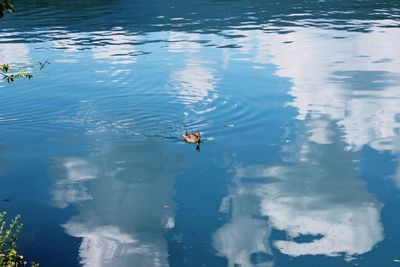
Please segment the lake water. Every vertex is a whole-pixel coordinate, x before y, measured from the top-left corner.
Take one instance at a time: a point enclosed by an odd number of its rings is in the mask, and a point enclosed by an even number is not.
[[[19,80],[14,84],[0,83],[0,210],[7,210],[10,218],[19,212],[23,218],[24,227],[19,248],[27,259],[39,261],[42,266],[212,266],[246,267],[287,266],[396,266],[395,260],[400,258],[400,2],[396,0],[349,0],[193,1],[94,0],[78,1],[16,0],[17,13],[0,20],[0,63],[31,64],[48,59],[51,63],[31,80]],[[199,149],[182,141],[183,132],[199,130],[204,138]]]

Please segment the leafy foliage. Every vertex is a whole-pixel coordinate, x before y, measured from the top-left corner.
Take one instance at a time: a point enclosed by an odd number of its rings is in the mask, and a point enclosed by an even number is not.
[[[22,67],[20,66],[15,66],[8,64],[0,64],[0,76],[2,76],[4,80],[8,82],[9,84],[14,82],[16,78],[25,78],[29,79],[33,78],[33,72],[36,71],[41,71],[46,65],[51,63],[47,60],[44,62],[38,62],[39,65],[31,65]]]
[[[21,217],[20,215],[17,215],[8,225],[4,219],[6,215],[6,212],[1,212],[0,215],[0,267],[17,267],[28,266],[22,255],[17,252],[17,241],[23,225],[20,223]],[[30,265],[32,267],[37,267],[40,265],[32,261]]]
[[[30,72],[29,71],[32,67],[33,66],[28,66],[29,70],[27,72],[25,67],[15,67],[11,66],[8,64],[3,64],[1,65],[0,66],[0,75],[2,75],[4,80],[5,80],[9,83],[13,83],[16,78],[26,78],[31,79],[33,76],[34,75]],[[15,69],[17,68],[18,70]]]
[[[8,12],[12,13],[16,10],[15,9],[13,5],[11,0],[3,0],[1,3],[1,0],[0,1],[0,18],[4,17],[5,13]]]

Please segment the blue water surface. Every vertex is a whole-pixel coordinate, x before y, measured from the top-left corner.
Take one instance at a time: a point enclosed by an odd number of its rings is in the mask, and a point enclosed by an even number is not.
[[[12,85],[0,81],[0,210],[7,210],[9,219],[20,213],[24,224],[19,247],[26,259],[40,262],[41,266],[194,266],[227,267],[340,266],[397,266],[395,259],[400,259],[400,48],[400,3],[396,0],[318,0],[223,1],[215,0],[167,1],[91,0],[81,1],[15,0],[16,13],[0,20],[0,62],[26,66],[47,60],[51,63],[29,80],[18,80]],[[201,131],[203,140],[199,149],[182,141],[184,131]]]

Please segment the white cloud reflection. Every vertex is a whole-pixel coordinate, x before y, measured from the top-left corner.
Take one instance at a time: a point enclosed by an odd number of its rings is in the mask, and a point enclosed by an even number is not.
[[[281,176],[281,182],[271,184],[263,187],[259,192],[265,196],[261,203],[261,214],[268,216],[274,228],[285,231],[291,239],[304,235],[314,236],[315,240],[308,242],[300,242],[293,240],[280,240],[275,242],[276,247],[283,253],[293,256],[308,255],[319,255],[336,256],[343,252],[348,258],[371,250],[375,244],[383,239],[382,226],[380,222],[380,208],[372,197],[368,195],[365,189],[358,185],[359,181],[351,181],[346,184],[346,191],[349,195],[356,190],[363,190],[358,200],[355,196],[347,200],[337,191],[330,192],[326,189],[320,188],[318,192],[296,187],[294,191],[287,191],[287,188],[294,184],[292,180],[296,178],[296,174],[299,170],[292,169],[292,173],[289,177]]]
[[[54,36],[54,40],[51,41],[51,47],[54,49],[62,49],[63,51],[70,52],[77,52],[83,49],[84,48],[84,44],[83,40],[87,40],[90,38],[90,34],[86,32],[71,32],[67,30],[63,29],[58,29],[54,31],[53,32]]]
[[[60,173],[61,179],[57,180],[54,186],[52,191],[53,201],[53,205],[60,208],[64,208],[71,204],[78,203],[83,201],[93,199],[87,192],[87,188],[84,182],[88,180],[95,179],[98,173],[97,168],[91,165],[87,160],[79,158],[67,158],[59,161]]]
[[[16,63],[21,64],[31,64],[31,62],[29,48],[26,44],[18,43],[0,43],[0,64],[7,64],[5,63],[12,64]]]
[[[398,129],[400,125],[400,107],[398,103],[400,99],[400,51],[397,47],[400,42],[400,29],[395,27],[381,27],[390,25],[391,21],[380,21],[380,25],[370,28],[370,32],[341,31],[330,29],[307,27],[285,27],[285,34],[252,30],[235,29],[224,31],[225,39],[217,41],[227,46],[223,50],[223,64],[227,69],[230,62],[236,60],[247,61],[253,63],[253,68],[262,68],[266,63],[270,62],[277,66],[276,74],[282,77],[289,78],[293,85],[289,93],[295,98],[290,104],[298,110],[298,120],[305,120],[309,130],[309,139],[320,144],[328,144],[332,142],[333,134],[328,130],[328,126],[332,121],[341,127],[348,145],[347,149],[358,150],[366,144],[377,150],[399,151],[398,140]],[[231,50],[231,46],[239,47]]]
[[[219,97],[215,90],[218,80],[215,70],[209,67],[212,62],[203,60],[200,51],[201,47],[200,42],[200,34],[181,32],[169,32],[169,52],[184,53],[186,54],[183,68],[173,71],[170,76],[170,82],[173,87],[173,94],[177,96],[180,101],[187,107],[189,112],[196,114],[203,114],[214,110],[216,107],[210,104]]]
[[[79,254],[82,266],[135,266],[164,267],[168,266],[168,247],[164,236],[165,232],[175,227],[175,218],[173,200],[174,193],[173,189],[174,177],[180,167],[178,157],[172,157],[164,151],[165,147],[155,140],[149,141],[137,142],[133,145],[121,144],[112,144],[104,146],[100,152],[89,156],[85,159],[79,158],[66,158],[56,162],[57,175],[60,177],[53,188],[54,204],[61,208],[71,204],[76,204],[77,215],[72,218],[63,226],[68,235],[82,239],[79,250]]]
[[[352,152],[344,149],[345,143],[320,144],[301,136],[300,141],[285,149],[291,157],[280,165],[249,165],[233,164],[234,170],[233,185],[228,196],[224,198],[221,204],[221,210],[229,215],[229,221],[215,232],[214,245],[219,255],[226,257],[230,266],[273,266],[273,257],[269,244],[273,244],[280,252],[294,257],[308,255],[344,256],[348,260],[372,250],[377,243],[383,240],[383,228],[380,215],[382,205],[368,192],[365,184],[358,175],[353,164]],[[283,231],[288,238],[274,238],[269,234],[274,230]],[[258,265],[253,259],[255,255],[261,256],[264,265]]]
[[[214,235],[214,246],[220,256],[228,258],[228,266],[231,267],[238,265],[245,267],[255,266],[251,256],[259,255],[265,258],[258,261],[263,263],[257,266],[273,266],[272,253],[267,241],[270,236],[271,228],[268,221],[263,218],[256,218],[259,214],[258,207],[260,199],[255,195],[252,187],[243,184],[239,184],[230,194],[224,198],[221,205],[220,211],[231,215],[230,221],[217,230]]]
[[[199,60],[192,59],[188,59],[184,69],[175,71],[171,74],[171,78],[174,84],[180,88],[179,95],[180,100],[185,104],[193,104],[204,101],[211,101],[211,97],[210,99],[209,96],[213,91],[216,85],[216,79],[214,71],[208,68],[203,65],[204,63]]]
[[[293,182],[289,180],[296,179],[295,173],[299,170],[292,169],[293,174],[289,177],[281,176],[281,182],[276,183],[265,186],[260,190],[264,197],[261,203],[261,213],[268,216],[274,228],[285,231],[291,239],[308,234],[316,238],[309,242],[303,242],[292,240],[283,240],[275,241],[275,245],[281,252],[292,256],[311,255],[319,255],[336,256],[342,253],[349,257],[365,253],[371,250],[375,244],[383,239],[382,228],[380,221],[380,208],[371,197],[368,198],[364,188],[365,199],[353,199],[345,200],[343,196],[334,196],[339,192],[329,192],[325,189],[318,192],[305,189],[303,192],[294,191],[288,193],[287,189]],[[357,184],[349,184],[354,188],[346,188],[348,193],[361,189]],[[336,198],[336,202],[331,200],[329,198]]]
[[[169,31],[168,34],[168,42],[169,40],[168,50],[171,52],[197,53],[199,52],[201,48],[201,44],[199,43],[201,35],[196,33],[182,32]]]
[[[105,61],[111,64],[130,64],[136,62],[136,49],[134,44],[138,39],[137,35],[130,34],[122,28],[118,27],[108,31],[80,32],[72,32],[61,29],[53,30],[54,37],[55,36],[51,43],[53,49],[61,49],[68,52],[78,52],[89,48],[94,59],[100,61]],[[74,58],[64,58],[56,60],[57,62],[68,63],[76,63],[80,57],[74,55]],[[72,56],[66,54],[65,56]]]
[[[228,223],[223,226],[215,233],[214,240],[214,245],[220,256],[225,256],[228,260],[228,267],[240,266],[243,267],[251,267],[257,265],[251,260],[252,255],[257,255],[256,252],[260,255],[272,255],[270,248],[265,244],[269,234],[269,228],[267,223],[259,219],[243,218],[232,219],[232,222]],[[261,266],[267,267],[268,266],[273,266],[273,262],[269,260],[265,260]]]
[[[127,32],[122,29],[113,29],[115,30],[104,32],[97,32],[93,33],[93,40],[98,44],[92,47],[93,58],[99,60],[111,60],[111,64],[131,64],[137,62],[135,55],[136,49],[133,42],[137,42],[138,38],[136,35],[131,35]]]
[[[98,266],[168,266],[167,261],[167,251],[165,242],[159,239],[157,243],[153,241],[148,243],[143,243],[138,236],[136,240],[131,234],[121,232],[119,228],[115,226],[96,226],[92,227],[84,223],[76,222],[72,220],[63,226],[68,234],[72,236],[82,238],[79,254],[81,259],[80,263],[85,267]],[[160,254],[160,247],[162,247]]]
[[[233,41],[233,42],[238,48],[239,53],[233,58],[243,58],[256,64],[260,66],[264,65],[269,62],[270,58],[269,43],[269,36],[261,30],[246,30],[234,29],[236,30],[227,31],[223,32],[228,35],[237,36],[234,38],[225,41],[229,47],[229,41]],[[231,50],[231,53],[235,53],[237,50]],[[247,58],[242,56],[248,56]]]
[[[400,51],[396,46],[400,41],[400,30],[396,28],[375,28],[367,33],[338,31],[312,28],[294,28],[293,32],[284,35],[280,34],[269,34],[270,50],[274,56],[272,62],[278,66],[277,75],[291,79],[293,86],[290,92],[294,99],[291,104],[299,110],[298,119],[307,121],[313,125],[310,140],[323,144],[332,142],[331,135],[327,130],[327,124],[323,120],[333,120],[342,128],[349,149],[357,150],[366,144],[378,150],[398,150],[394,145],[393,139],[397,140],[397,130],[399,123],[400,107],[398,103],[400,96],[399,84],[400,80]],[[385,141],[383,146],[380,140]]]

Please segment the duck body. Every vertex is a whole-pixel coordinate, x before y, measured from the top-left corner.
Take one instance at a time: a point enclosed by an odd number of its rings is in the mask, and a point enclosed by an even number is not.
[[[200,132],[193,133],[191,132],[185,132],[183,136],[184,140],[189,143],[200,143],[201,141],[201,137]]]

